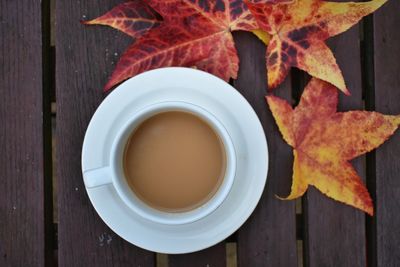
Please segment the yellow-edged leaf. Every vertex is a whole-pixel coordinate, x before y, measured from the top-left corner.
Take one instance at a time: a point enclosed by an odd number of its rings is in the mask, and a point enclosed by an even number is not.
[[[268,47],[266,56],[267,60],[268,82],[268,86],[272,89],[276,87],[283,81],[291,67],[296,67],[309,73],[310,75],[328,82],[334,85],[346,94],[349,94],[341,72],[332,53],[325,43],[325,40],[332,36],[336,35],[345,31],[355,24],[363,17],[373,12],[388,0],[374,0],[367,2],[353,3],[355,2],[331,2],[319,0],[247,0],[248,5],[250,10],[253,14],[261,29],[265,31],[272,36]]]
[[[391,136],[400,125],[400,116],[385,115],[375,112],[360,111],[336,112],[338,93],[334,86],[321,80],[313,78],[304,90],[299,105],[293,110],[286,101],[274,96],[267,96],[267,101],[281,133],[286,141],[294,150],[293,180],[291,192],[286,199],[293,199],[303,195],[309,185],[314,186],[327,196],[362,210],[373,215],[373,204],[368,192],[354,169],[349,162],[352,159],[376,148]]]

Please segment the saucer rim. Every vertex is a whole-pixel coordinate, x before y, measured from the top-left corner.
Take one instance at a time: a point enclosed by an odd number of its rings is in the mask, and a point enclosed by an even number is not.
[[[99,192],[104,199],[104,194],[113,201],[120,202],[114,188],[107,185],[102,188],[85,188],[92,204],[101,218],[114,232],[127,241],[135,245],[154,252],[176,254],[187,253],[201,250],[214,245],[223,240],[238,229],[250,216],[254,210],[262,195],[266,183],[268,170],[268,149],[267,140],[261,124],[254,110],[244,97],[229,84],[210,74],[198,70],[179,67],[169,67],[146,72],[129,79],[120,85],[112,92],[108,96],[100,105],[96,111],[88,127],[82,149],[82,171],[84,176],[85,170],[92,168],[93,162],[88,161],[88,153],[93,147],[93,142],[88,145],[86,137],[90,133],[96,132],[96,127],[100,122],[104,123],[104,119],[100,121],[97,115],[107,106],[113,105],[118,95],[127,94],[126,101],[129,101],[129,95],[136,97],[131,87],[140,80],[152,79],[164,77],[164,82],[171,82],[170,87],[174,84],[173,80],[182,77],[197,77],[214,86],[216,90],[231,90],[230,92],[220,96],[229,99],[229,95],[241,103],[243,109],[247,109],[253,120],[258,125],[254,125],[258,132],[258,136],[262,135],[264,142],[260,139],[259,147],[259,151],[265,148],[263,160],[258,162],[261,167],[257,179],[259,188],[253,188],[254,194],[245,213],[238,217],[239,221],[231,223],[229,230],[210,237],[206,240],[202,237],[202,241],[195,244],[189,237],[185,243],[185,238],[174,240],[182,243],[167,246],[157,246],[157,240],[154,240],[154,246],[151,246],[151,242],[143,242],[135,238],[133,231],[120,231],[116,225],[117,225],[115,216],[110,216],[109,211],[105,210],[101,203],[105,201],[99,199]],[[133,218],[130,213],[129,217],[138,223],[145,224],[147,221],[141,218]],[[216,96],[212,91],[207,93],[210,100]],[[201,220],[205,220],[215,212],[213,212]],[[112,121],[108,121],[109,127],[112,127]],[[198,84],[197,87],[204,87],[204,84]],[[203,88],[198,88],[195,90],[206,90]],[[121,207],[122,209],[117,212],[122,212],[125,207]],[[195,225],[196,221],[187,225]],[[167,84],[164,84],[164,88],[168,88]],[[250,129],[241,129],[245,132]],[[180,225],[175,225],[178,229]],[[194,84],[190,84],[191,88]]]

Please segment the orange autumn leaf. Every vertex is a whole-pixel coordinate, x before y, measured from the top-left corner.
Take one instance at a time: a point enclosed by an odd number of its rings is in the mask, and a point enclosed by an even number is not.
[[[195,0],[146,0],[142,1],[162,16],[163,20],[160,26],[154,27],[130,46],[124,53],[120,59],[110,79],[106,85],[105,91],[128,78],[145,71],[161,67],[178,66],[195,67],[213,74],[227,81],[231,78],[236,78],[239,66],[239,61],[231,32],[239,30],[250,31],[258,29],[258,25],[245,4],[242,0],[215,0],[211,1]],[[265,42],[269,41],[267,35],[257,32],[257,36]]]
[[[266,54],[268,78],[268,87],[272,89],[278,86],[284,79],[287,75],[289,70],[293,66],[308,72],[310,75],[328,82],[334,85],[346,94],[349,94],[341,72],[331,51],[325,43],[328,38],[346,31],[363,17],[373,12],[385,3],[388,0],[374,0],[367,2],[361,3],[347,2],[343,3],[318,0],[246,0],[250,9],[258,23],[261,29],[272,35]]]
[[[118,5],[103,15],[95,19],[87,21],[83,21],[82,24],[93,25],[103,25],[112,27],[121,31],[129,35],[134,38],[137,38],[141,36],[153,27],[160,25],[161,20],[156,12],[147,5],[140,1],[130,1]]]
[[[385,115],[375,112],[360,111],[336,112],[338,100],[338,92],[334,86],[321,80],[313,78],[305,89],[298,105],[294,110],[286,101],[274,96],[267,96],[267,101],[284,140],[294,149],[293,181],[290,195],[285,199],[292,199],[302,196],[310,185],[314,186],[329,197],[362,210],[371,215],[373,214],[373,205],[369,193],[349,161],[354,158],[372,150],[379,146],[393,134],[400,124],[400,116],[393,116]]]

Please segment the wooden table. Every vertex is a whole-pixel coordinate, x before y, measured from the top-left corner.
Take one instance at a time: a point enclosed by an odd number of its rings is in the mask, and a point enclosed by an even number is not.
[[[134,246],[121,239],[104,224],[91,206],[83,185],[80,162],[80,155],[84,132],[94,111],[105,96],[102,89],[120,54],[131,41],[129,37],[111,29],[102,27],[84,27],[78,20],[99,16],[121,0],[78,1],[56,1],[56,42],[53,48],[50,41],[50,0],[25,0],[13,1],[1,0],[0,5],[0,153],[0,266],[84,266],[162,266],[160,259],[165,259],[167,255],[157,255]],[[266,93],[264,47],[256,38],[247,33],[238,32],[234,35],[241,62],[239,76],[233,84],[253,106],[265,128],[270,150],[270,167],[265,192],[257,208],[249,220],[233,235],[226,240],[204,251],[185,255],[168,255],[169,266],[226,266],[227,252],[236,256],[227,258],[229,264],[237,262],[239,266],[400,266],[400,131],[377,150],[352,162],[366,182],[374,200],[376,216],[370,217],[357,210],[330,200],[313,188],[300,200],[288,202],[278,200],[274,194],[284,195],[288,193],[291,182],[292,155],[289,146],[284,143],[263,98]],[[367,109],[389,114],[400,114],[400,1],[390,0],[381,10],[347,32],[330,40],[331,44],[353,97],[340,96],[340,110]],[[294,70],[276,94],[296,103],[307,78],[298,71]],[[50,106],[54,87],[56,92],[56,131],[52,131],[52,116]],[[56,167],[52,170],[51,134],[56,136]],[[53,194],[57,195],[57,201],[52,205]],[[56,180],[52,181],[52,172],[56,172]],[[55,210],[59,215],[53,220]]]

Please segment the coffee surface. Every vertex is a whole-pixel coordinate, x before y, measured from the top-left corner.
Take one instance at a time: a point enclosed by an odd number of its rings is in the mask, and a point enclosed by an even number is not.
[[[147,204],[162,211],[175,212],[187,211],[202,205],[214,195],[222,182],[226,166],[226,158],[224,148],[220,138],[208,123],[193,114],[180,111],[169,111],[154,115],[140,124],[132,134],[126,146],[124,156],[124,169],[127,182],[135,194]]]

